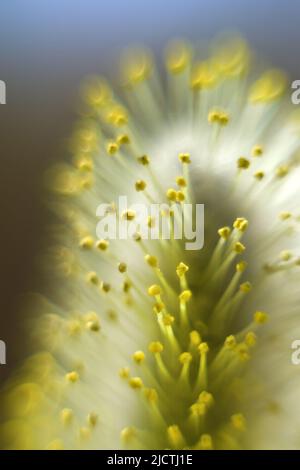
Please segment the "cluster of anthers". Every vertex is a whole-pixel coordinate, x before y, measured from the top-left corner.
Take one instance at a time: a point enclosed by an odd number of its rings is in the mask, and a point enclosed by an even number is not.
[[[166,49],[166,84],[160,81],[149,51],[136,51],[125,58],[122,70],[123,84],[122,99],[117,97],[105,80],[94,78],[83,89],[84,99],[81,120],[70,142],[74,161],[54,166],[46,179],[56,194],[51,204],[62,221],[53,226],[54,245],[45,252],[45,263],[52,271],[46,298],[34,296],[39,315],[33,330],[41,351],[30,357],[5,389],[3,397],[6,413],[0,432],[6,448],[108,448],[177,449],[239,449],[256,445],[252,422],[257,416],[280,413],[280,398],[269,394],[274,382],[266,376],[271,363],[265,361],[261,375],[256,368],[264,357],[270,359],[269,340],[274,342],[282,326],[282,310],[286,312],[284,324],[291,327],[299,298],[297,287],[299,258],[291,251],[299,235],[296,203],[299,154],[299,128],[283,101],[285,78],[280,71],[258,71],[251,67],[252,54],[242,39],[230,39],[214,45],[207,59],[199,58],[189,45],[179,42]],[[127,195],[130,203],[205,204],[205,245],[201,251],[185,251],[183,240],[144,240],[137,231],[131,240],[97,240],[95,234],[97,205],[109,203],[111,212],[118,212],[115,202],[119,194]],[[129,208],[122,216],[130,223],[137,215]],[[145,222],[150,229],[158,222],[149,217]],[[172,210],[164,212],[172,228]],[[262,353],[256,352],[262,337]],[[278,358],[277,367],[286,370]],[[262,329],[269,317],[273,320]],[[269,446],[263,439],[260,445]]]

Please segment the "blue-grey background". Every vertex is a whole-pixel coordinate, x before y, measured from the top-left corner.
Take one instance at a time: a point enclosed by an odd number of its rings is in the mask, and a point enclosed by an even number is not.
[[[0,338],[7,342],[8,366],[0,366],[0,381],[21,358],[27,347],[23,319],[18,312],[18,305],[21,293],[39,284],[34,261],[43,235],[47,216],[40,199],[40,185],[43,172],[49,162],[63,155],[65,151],[64,142],[70,132],[76,113],[77,94],[80,82],[86,74],[111,72],[121,47],[138,43],[150,46],[157,51],[172,37],[182,37],[197,40],[213,38],[215,34],[228,30],[236,30],[243,34],[258,51],[275,65],[282,67],[290,73],[291,79],[300,79],[300,56],[298,52],[300,45],[300,0],[109,0],[0,0],[0,78],[7,83],[7,105],[0,105],[0,201],[1,205],[0,220]]]

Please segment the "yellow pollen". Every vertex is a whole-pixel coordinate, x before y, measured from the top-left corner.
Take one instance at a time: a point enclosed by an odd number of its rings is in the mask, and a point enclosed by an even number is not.
[[[161,289],[159,285],[153,284],[155,285],[150,286],[148,289],[148,294],[151,296],[156,296],[161,294]]]
[[[172,201],[176,201],[177,193],[175,189],[171,188],[169,188],[166,193],[167,198]]]
[[[231,416],[230,421],[234,428],[240,431],[245,431],[246,429],[246,422],[245,418],[242,414],[238,413]]]
[[[183,202],[185,200],[185,196],[183,192],[181,191],[177,191],[176,194],[176,201],[179,202]]]
[[[279,214],[279,218],[282,220],[286,220],[291,218],[292,216],[293,215],[289,212],[282,212]]]
[[[124,134],[117,136],[117,143],[120,145],[128,144],[130,143],[130,139],[128,135]]]
[[[229,335],[231,336],[226,337],[224,344],[226,348],[230,349],[234,349],[234,348],[236,345],[236,339],[234,335]]]
[[[189,301],[190,300],[192,296],[192,292],[189,290],[184,290],[179,296],[180,301],[185,303]]]
[[[250,358],[250,356],[248,346],[246,343],[241,343],[236,346],[236,351],[241,361],[245,362],[249,360]]]
[[[135,184],[135,187],[136,191],[144,191],[147,185],[145,181],[141,180],[137,180]]]
[[[107,250],[108,246],[109,248],[109,242],[107,240],[101,239],[103,240],[99,240],[96,242],[96,246],[99,250],[103,251]]]
[[[186,179],[184,177],[180,176],[179,176],[177,177],[176,178],[176,184],[181,187],[186,187],[187,185]]]
[[[168,440],[169,438],[170,443],[175,449],[182,448],[184,445],[184,439],[180,430],[178,426],[176,425],[171,425],[173,426],[169,426],[167,430]]]
[[[257,157],[262,155],[263,153],[263,149],[261,145],[255,145],[252,149],[251,154],[252,152],[252,156]]]
[[[76,371],[72,371],[68,373],[65,376],[66,380],[69,382],[74,383],[78,381],[79,379],[79,375]]]
[[[249,223],[246,218],[238,218],[234,221],[233,226],[234,228],[242,232],[245,232],[248,227]]]
[[[184,352],[180,354],[179,358],[179,362],[182,364],[187,364],[191,362],[192,360],[192,355],[188,352]]]
[[[124,367],[119,370],[119,376],[124,379],[130,378],[129,377],[130,371],[128,367]]]
[[[198,331],[194,330],[189,333],[191,345],[196,346],[198,346],[199,345],[201,341],[201,337]]]
[[[208,407],[212,406],[214,403],[214,399],[212,394],[206,391],[202,391],[199,395],[198,400],[199,403],[203,403]]]
[[[92,237],[88,236],[85,236],[80,242],[80,248],[85,249],[91,249],[93,246],[94,241]]]
[[[133,357],[133,360],[138,364],[142,363],[144,361],[145,357],[145,355],[143,351],[142,351],[139,350],[135,352],[132,357]]]
[[[245,251],[246,248],[245,247],[241,242],[236,242],[234,245],[234,251],[239,254]]]
[[[282,178],[286,176],[287,175],[289,171],[289,167],[285,165],[281,165],[283,166],[279,166],[276,170],[276,175],[278,178]]]
[[[166,55],[166,66],[169,71],[174,75],[179,74],[185,70],[190,60],[190,50],[187,44],[183,42],[177,42],[172,44],[167,48]]]
[[[100,285],[102,291],[106,293],[108,293],[111,289],[111,285],[109,283],[102,281],[101,283],[101,287]]]
[[[156,302],[153,307],[154,313],[159,314],[165,307],[165,305],[161,302]]]
[[[203,450],[212,450],[213,448],[213,443],[211,435],[207,434],[202,434],[200,440],[200,448]]]
[[[228,226],[224,227],[223,227],[218,230],[218,232],[219,236],[225,240],[227,240],[229,237],[231,233],[231,231],[230,227],[226,227]]]
[[[126,263],[122,262],[121,261],[118,265],[118,269],[120,273],[125,273],[127,271],[127,267]]]
[[[254,347],[256,345],[257,341],[257,337],[254,332],[251,331],[247,333],[245,337],[245,341],[246,345],[250,347]]]
[[[157,268],[158,266],[158,261],[156,257],[154,256],[152,256],[148,254],[146,255],[145,256],[145,260],[149,265],[150,266],[154,268]]]
[[[123,212],[122,217],[125,220],[130,221],[134,220],[136,215],[135,211],[131,210],[128,210]]]
[[[113,155],[116,154],[116,153],[119,149],[119,147],[117,143],[113,142],[109,142],[107,145],[107,152],[109,155]]]
[[[143,387],[143,383],[140,377],[132,377],[131,379],[130,377],[129,383],[130,387],[134,389],[141,389]]]
[[[188,153],[180,153],[178,157],[180,162],[184,164],[190,164],[191,162],[190,158],[190,154]]]
[[[252,288],[252,287],[251,283],[247,281],[248,282],[245,282],[241,284],[240,284],[239,288],[241,292],[246,293],[250,292]]]
[[[256,311],[253,318],[255,323],[258,324],[265,324],[268,320],[268,314],[262,311]]]
[[[123,290],[125,293],[129,292],[129,291],[131,287],[131,283],[128,279],[127,281],[124,281],[123,284]]]
[[[94,427],[95,427],[98,421],[98,415],[94,412],[90,412],[87,416],[87,422],[89,426]]]
[[[60,415],[61,419],[61,420],[64,425],[68,425],[72,422],[74,415],[74,414],[72,410],[73,409],[65,408],[61,411]]]
[[[94,272],[89,272],[87,275],[86,279],[88,280],[86,281],[95,285],[97,285],[99,283],[99,279],[96,273]]]
[[[150,403],[154,403],[157,402],[158,398],[158,396],[157,391],[153,388],[147,388],[143,390],[146,398]]]
[[[137,158],[137,161],[144,166],[146,166],[150,164],[150,160],[148,156],[147,155],[143,155],[143,156]]]
[[[262,180],[264,178],[265,174],[263,171],[256,171],[258,172],[254,173],[254,177],[258,180]]]
[[[91,331],[96,332],[100,330],[100,323],[98,319],[96,320],[91,320],[86,323],[86,328],[90,330]]]
[[[292,258],[292,254],[291,252],[287,250],[283,250],[280,254],[280,258],[284,261],[288,261]]]
[[[198,349],[200,353],[200,355],[204,355],[208,353],[209,349],[209,347],[207,343],[206,342],[202,342],[198,347]]]
[[[175,319],[174,316],[170,315],[171,314],[166,314],[163,318],[163,322],[165,326],[170,326],[174,323]]]
[[[176,269],[176,273],[178,277],[182,277],[189,269],[189,267],[185,264],[182,262],[180,262]]]
[[[240,157],[237,161],[237,165],[238,169],[248,169],[250,165],[250,161],[247,159],[243,157]]]
[[[132,427],[126,427],[124,428],[123,428],[120,434],[122,440],[125,441],[125,442],[130,440],[135,437],[136,432],[134,428]]]
[[[191,404],[190,410],[192,414],[192,415],[197,416],[204,416],[206,413],[206,405],[203,403],[196,403],[192,405]]]
[[[148,348],[150,352],[155,354],[157,353],[161,353],[163,350],[164,349],[162,343],[158,341],[155,341],[150,343]]]
[[[240,262],[236,264],[236,271],[240,273],[244,272],[247,266],[247,262],[243,261],[240,261]]]

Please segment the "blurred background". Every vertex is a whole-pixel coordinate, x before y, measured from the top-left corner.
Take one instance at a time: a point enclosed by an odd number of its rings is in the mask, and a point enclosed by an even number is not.
[[[168,40],[175,37],[183,37],[196,41],[210,39],[220,32],[234,30],[245,36],[253,46],[274,65],[284,68],[289,72],[291,80],[300,79],[300,58],[298,52],[300,44],[300,0],[261,0],[257,3],[250,0],[87,0],[2,0],[0,4],[0,79],[5,81],[7,86],[7,105],[0,105],[0,145],[1,149],[0,182],[0,261],[0,338],[7,344],[7,365],[0,365],[0,385],[26,353],[28,346],[26,331],[19,307],[22,294],[39,286],[39,276],[34,262],[45,233],[45,223],[48,216],[41,198],[41,187],[43,172],[51,162],[63,156],[66,152],[65,140],[69,135],[76,117],[79,84],[86,75],[97,73],[113,76],[118,55],[122,47],[141,43],[151,47],[158,53]]]

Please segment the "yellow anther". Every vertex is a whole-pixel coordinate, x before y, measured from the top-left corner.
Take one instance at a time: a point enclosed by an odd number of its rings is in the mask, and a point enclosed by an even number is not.
[[[150,343],[148,348],[150,352],[155,354],[157,353],[161,353],[163,350],[164,349],[162,343],[158,341],[155,341]]]
[[[189,267],[185,264],[182,262],[180,262],[176,269],[176,273],[178,277],[182,277],[189,269]]]
[[[97,319],[89,320],[88,320],[86,324],[86,328],[90,330],[91,331],[96,332],[100,330],[100,323],[98,317]]]
[[[231,231],[230,227],[226,227],[228,226],[224,227],[223,227],[218,230],[218,232],[219,236],[225,240],[227,240],[229,237],[231,233]]]
[[[217,78],[217,71],[212,61],[204,61],[197,64],[194,68],[192,74],[191,83],[191,87],[195,90],[199,90],[211,87],[215,85]]]
[[[247,159],[243,157],[240,157],[237,161],[237,165],[238,169],[248,169],[250,165],[250,161]]]
[[[141,389],[143,387],[143,383],[141,378],[139,377],[133,377],[129,379],[129,384],[131,388],[136,389]]]
[[[128,135],[126,134],[122,134],[117,137],[117,143],[120,145],[128,144],[130,143],[130,139]]]
[[[283,166],[279,166],[276,170],[276,175],[278,178],[282,178],[286,176],[287,175],[289,171],[289,167],[285,165],[281,165]]]
[[[251,154],[252,152],[252,156],[257,157],[262,155],[263,153],[263,149],[261,145],[255,145],[252,149]]]
[[[93,169],[93,163],[91,159],[85,158],[83,158],[79,160],[76,165],[80,171],[92,171]]]
[[[239,288],[241,292],[246,293],[250,292],[252,288],[252,286],[250,282],[247,281],[245,282],[241,284],[240,284]]]
[[[127,267],[126,263],[122,262],[121,261],[118,265],[118,269],[120,273],[125,273],[127,271]]]
[[[106,114],[106,118],[108,122],[115,126],[122,126],[128,122],[128,115],[126,110],[122,107],[118,105],[114,105],[114,107],[109,109],[108,113]]]
[[[247,228],[249,224],[247,220],[248,219],[242,218],[238,218],[234,221],[233,226],[234,228],[242,232],[246,231]]]
[[[249,349],[247,344],[245,343],[241,343],[236,346],[236,349],[235,349],[240,359],[240,360],[244,362],[249,360],[250,358]]]
[[[85,85],[83,92],[84,97],[86,102],[92,107],[99,108],[107,103],[111,98],[111,91],[108,85],[105,80],[98,77],[92,77]]]
[[[90,412],[87,416],[87,422],[90,427],[95,427],[98,421],[98,415],[94,412]]]
[[[69,382],[74,383],[78,381],[79,379],[79,375],[76,371],[72,371],[68,373],[65,376],[66,380]]]
[[[184,439],[182,434],[178,426],[176,425],[172,425],[167,428],[167,432],[168,438],[172,447],[173,447],[176,449],[184,447]]]
[[[165,307],[165,305],[161,302],[156,302],[153,307],[153,309],[154,313],[159,314]]]
[[[258,171],[254,173],[254,177],[258,180],[262,180],[264,178],[265,174],[263,171]]]
[[[135,219],[136,215],[135,211],[128,209],[130,210],[127,210],[122,213],[122,217],[124,220],[131,221]]]
[[[285,211],[286,212],[282,212],[279,214],[279,218],[282,220],[286,220],[291,218],[292,216],[293,215],[289,212]]]
[[[144,49],[135,49],[137,50],[127,52],[124,57],[123,62],[123,72],[126,84],[132,86],[144,81],[150,76],[152,69],[152,58],[150,52]]]
[[[137,158],[137,161],[141,164],[145,166],[149,165],[150,164],[150,160],[148,156],[147,155],[143,155],[143,156]]]
[[[175,319],[174,316],[173,316],[169,314],[165,314],[163,318],[163,322],[165,326],[170,326],[174,323]]]
[[[244,416],[240,413],[239,413],[231,416],[230,421],[234,428],[240,431],[245,431],[246,429],[246,420]]]
[[[153,388],[145,388],[144,391],[145,396],[147,400],[151,403],[153,403],[157,402],[158,398],[158,396],[157,391]]]
[[[107,249],[109,246],[109,241],[102,239],[103,240],[99,240],[96,242],[96,246],[99,250],[103,251],[107,250]]]
[[[245,247],[241,242],[236,242],[234,245],[234,251],[239,254],[245,251],[246,248]]]
[[[236,339],[234,335],[228,335],[230,336],[226,337],[224,344],[225,347],[229,349],[234,349],[236,345]]]
[[[200,417],[205,415],[207,409],[205,404],[203,403],[194,403],[194,404],[190,406],[190,410],[192,415]]]
[[[149,216],[147,218],[147,225],[149,228],[153,228],[155,225],[155,217]]]
[[[280,256],[281,260],[285,261],[289,261],[292,257],[293,256],[291,251],[287,250],[283,250],[282,252],[281,250]]]
[[[85,178],[80,181],[80,188],[85,189],[86,189],[86,190],[91,188],[93,184],[93,180],[90,178]]]
[[[139,350],[135,352],[132,357],[134,361],[138,364],[140,364],[144,361],[145,357],[145,355],[143,351]]]
[[[128,367],[124,367],[119,370],[119,376],[124,379],[130,378],[129,377],[130,373],[130,369]]]
[[[107,145],[106,149],[108,154],[111,155],[116,154],[116,153],[119,149],[119,147],[117,143],[113,142],[109,142]]]
[[[208,122],[212,124],[215,123],[220,124],[218,125],[224,126],[228,124],[229,120],[229,114],[223,111],[213,110],[211,110],[208,114]]]
[[[92,237],[88,236],[87,236],[82,239],[81,239],[79,244],[80,248],[85,249],[91,249],[93,247],[94,241]]]
[[[81,323],[77,320],[71,320],[68,324],[68,330],[70,335],[74,335],[78,334],[81,330]]]
[[[138,232],[137,232],[133,235],[133,239],[137,242],[141,241],[142,237],[140,233]]]
[[[204,355],[208,353],[209,349],[209,347],[207,343],[206,342],[202,342],[198,347],[198,349],[200,353],[200,355]]]
[[[169,71],[173,74],[178,74],[185,70],[190,60],[190,49],[186,43],[177,41],[168,46],[166,53],[166,66]]]
[[[245,341],[246,345],[250,347],[254,347],[256,345],[257,341],[257,337],[254,332],[250,331],[245,336]]]
[[[167,198],[172,201],[176,201],[177,193],[175,189],[171,188],[169,188],[166,193]]]
[[[205,450],[212,450],[213,448],[213,443],[211,435],[207,434],[202,434],[199,443],[200,449]]]
[[[191,362],[192,360],[192,355],[188,352],[184,352],[180,354],[179,358],[179,362],[182,364],[187,364]]]
[[[61,420],[64,425],[68,425],[72,422],[74,415],[73,410],[69,408],[65,408],[61,410],[60,416]]]
[[[96,273],[94,272],[89,272],[87,275],[86,280],[87,278],[87,282],[92,283],[90,284],[98,285],[99,281],[99,279]]]
[[[185,303],[189,301],[190,300],[192,296],[192,292],[189,290],[184,290],[179,296],[180,301]]]
[[[208,115],[208,122],[211,123],[215,123],[219,122],[219,120],[220,112],[216,110],[211,110]]]
[[[177,177],[176,178],[176,184],[181,187],[186,187],[187,185],[186,179],[184,177],[180,176],[179,176]]]
[[[156,296],[161,294],[161,289],[159,285],[153,284],[155,285],[150,286],[148,289],[148,294],[151,296]]]
[[[131,439],[135,437],[136,433],[135,429],[132,427],[126,427],[124,428],[123,428],[120,434],[121,439],[126,442],[131,440]]]
[[[129,292],[129,291],[132,286],[131,282],[129,280],[125,280],[127,281],[124,281],[122,286],[123,290],[125,293]]]
[[[278,99],[284,92],[286,85],[286,78],[283,73],[279,70],[268,70],[252,85],[249,98],[251,102],[256,103],[260,103],[269,102]]]
[[[202,391],[199,395],[198,400],[199,403],[203,403],[204,404],[208,407],[212,406],[214,403],[214,399],[212,394],[206,391]]]
[[[190,342],[192,346],[197,346],[199,345],[201,341],[201,337],[198,331],[194,330],[189,333],[190,341]]]
[[[183,202],[185,199],[185,195],[183,191],[177,191],[176,194],[176,201],[179,202]]]
[[[253,318],[255,323],[258,324],[265,324],[267,322],[269,317],[268,314],[262,311],[256,311]]]
[[[100,287],[103,292],[108,293],[111,289],[111,285],[109,283],[102,281]]]
[[[236,271],[240,273],[244,272],[247,266],[247,262],[243,261],[240,261],[240,262],[236,264]]]
[[[229,114],[225,112],[221,112],[219,115],[219,121],[220,125],[224,126],[228,124],[229,120]]]
[[[145,181],[141,180],[137,180],[135,183],[135,187],[136,191],[144,191],[147,185]]]
[[[146,255],[145,256],[145,260],[148,264],[150,266],[154,268],[157,268],[158,266],[158,261],[156,257],[148,254]]]
[[[190,154],[188,153],[180,153],[178,157],[181,163],[186,164],[190,164],[191,162],[190,158]]]

